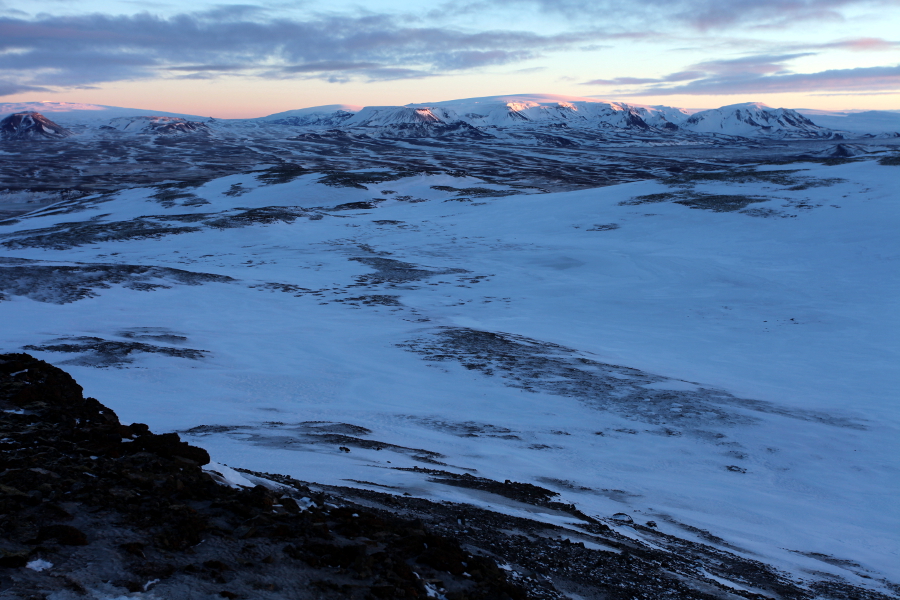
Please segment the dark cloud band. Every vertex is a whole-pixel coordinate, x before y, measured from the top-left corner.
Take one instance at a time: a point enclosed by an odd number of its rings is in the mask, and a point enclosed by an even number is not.
[[[494,31],[464,32],[446,27],[411,27],[383,14],[354,17],[331,16],[307,21],[280,19],[261,20],[243,11],[218,11],[161,18],[146,14],[130,16],[88,15],[69,17],[42,17],[35,19],[0,18],[0,75],[10,79],[4,90],[7,94],[36,87],[89,85],[110,81],[160,77],[162,71],[170,71],[174,77],[209,78],[235,73],[250,76],[277,78],[320,78],[332,81],[353,79],[374,80],[432,76],[449,71],[465,70],[518,62],[540,56],[541,52],[564,49],[604,37],[596,31],[546,36],[526,31]]]

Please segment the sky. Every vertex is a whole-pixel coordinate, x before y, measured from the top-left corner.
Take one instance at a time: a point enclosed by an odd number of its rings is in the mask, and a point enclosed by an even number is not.
[[[545,93],[694,108],[708,108],[756,100],[779,108],[900,110],[900,0],[467,0],[415,3],[395,0],[265,1],[257,3],[173,3],[151,0],[0,0],[0,102],[53,101],[94,103],[227,118],[257,117],[286,110],[329,104],[397,105],[506,94]]]

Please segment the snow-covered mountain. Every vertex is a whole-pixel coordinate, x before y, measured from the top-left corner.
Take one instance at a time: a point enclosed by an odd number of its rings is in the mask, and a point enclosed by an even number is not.
[[[683,128],[695,132],[747,137],[814,137],[835,137],[835,132],[818,125],[794,110],[782,108],[775,109],[759,102],[752,102],[725,106],[717,109],[706,110],[693,114],[682,123]]]
[[[575,127],[610,127],[646,129],[650,127],[670,128],[688,116],[680,109],[637,105],[586,98],[538,94],[498,96],[445,101],[427,104],[416,104],[407,106],[425,108],[441,108],[452,111],[469,124],[480,127],[521,127],[555,125]]]
[[[0,139],[9,140],[14,140],[48,138],[57,139],[68,137],[73,134],[69,131],[37,112],[20,112],[8,116],[0,120]]]
[[[691,114],[683,108],[644,105],[582,97],[544,94],[521,94],[462,99],[394,106],[361,106],[337,104],[286,111],[254,119],[211,119],[197,116],[86,104],[41,102],[0,104],[0,114],[28,111],[49,114],[63,126],[71,129],[77,134],[92,134],[102,127],[123,131],[156,134],[174,132],[193,133],[214,131],[223,135],[256,135],[270,137],[296,134],[298,130],[337,130],[379,138],[436,137],[533,137],[537,142],[580,143],[593,136],[599,140],[611,141],[609,136],[635,134],[656,139],[655,143],[682,143],[687,139],[697,141],[710,136],[731,136],[755,139],[825,139],[885,133],[900,128],[900,114],[883,111],[836,116],[828,114],[807,116],[791,109],[769,107],[761,103],[736,104]],[[201,125],[176,125],[177,121],[162,122],[163,117]],[[154,117],[153,123],[146,122],[146,117]]]
[[[50,117],[67,128],[79,125],[90,125],[95,126],[108,124],[111,119],[120,117],[155,116],[178,117],[190,120],[201,121],[209,117],[153,110],[110,106],[85,103],[38,101],[28,102],[0,103],[0,118],[13,113],[22,112],[37,112]]]
[[[166,135],[171,134],[210,134],[211,130],[206,123],[188,120],[179,117],[161,116],[148,116],[118,117],[110,120],[109,124],[101,127],[105,129],[114,129],[119,131],[131,133],[158,134]]]
[[[900,111],[832,111],[801,109],[797,109],[798,112],[822,126],[837,130],[863,134],[895,136],[900,136]]]
[[[339,127],[363,108],[362,106],[338,104],[285,111],[266,116],[255,120],[265,123],[302,127],[306,126],[313,127]]]
[[[274,124],[313,128],[355,130],[376,137],[421,137],[453,135],[475,137],[490,137],[506,132],[518,136],[529,133],[561,135],[560,130],[576,130],[583,133],[617,130],[661,134],[675,132],[689,115],[684,109],[662,106],[637,105],[588,98],[542,94],[527,94],[463,99],[398,106],[372,106],[361,108],[344,105],[332,105],[270,115],[262,120]]]
[[[453,110],[442,107],[366,107],[356,113],[343,124],[347,129],[362,128],[370,135],[381,137],[435,137],[449,135],[464,137],[490,137],[480,128],[474,126],[463,119]]]

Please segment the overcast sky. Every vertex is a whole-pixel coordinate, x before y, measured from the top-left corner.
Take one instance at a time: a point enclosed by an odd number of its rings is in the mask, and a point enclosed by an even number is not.
[[[0,0],[0,102],[39,100],[86,102],[224,117],[260,116],[288,109],[335,103],[366,105],[404,104],[514,93],[551,93],[697,108],[754,100],[785,107],[900,109],[900,0],[463,0],[445,3],[368,0],[363,4],[348,0],[246,3],[192,3],[188,12],[182,3],[128,0]]]

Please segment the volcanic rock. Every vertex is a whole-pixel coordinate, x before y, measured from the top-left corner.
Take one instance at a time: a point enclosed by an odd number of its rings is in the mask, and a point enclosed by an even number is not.
[[[155,434],[144,424],[122,425],[114,412],[95,399],[82,397],[82,389],[66,372],[25,354],[0,354],[0,598],[69,598],[71,594],[113,598],[153,589],[157,597],[176,598],[332,599],[425,598],[439,589],[447,599],[524,599],[529,595],[489,558],[472,555],[454,539],[434,534],[420,522],[374,513],[313,491],[298,482],[286,485],[264,480],[254,488],[233,488],[217,483],[214,474],[200,468],[210,460],[206,451],[181,441],[177,433]]]
[[[23,112],[11,114],[0,121],[0,139],[7,140],[38,139],[59,139],[71,136],[71,132],[57,124],[38,112]]]

